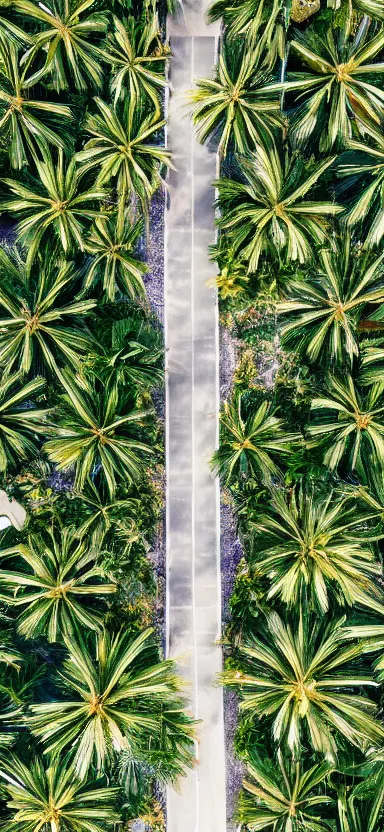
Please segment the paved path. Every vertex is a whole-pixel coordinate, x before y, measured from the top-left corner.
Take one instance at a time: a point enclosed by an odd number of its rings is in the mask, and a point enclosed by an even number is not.
[[[195,142],[182,94],[192,86],[193,78],[210,74],[215,54],[215,38],[211,36],[192,36],[182,27],[170,27],[173,57],[171,64],[168,142],[177,171],[169,179],[170,190],[166,215],[165,321],[167,388],[167,636],[169,655],[183,659],[180,669],[188,683],[187,692],[194,715],[202,721],[196,753],[198,760],[195,770],[181,782],[181,793],[170,790],[168,794],[168,832],[225,832],[225,764],[222,689],[212,684],[221,667],[221,649],[215,643],[221,632],[221,615],[219,527],[219,488],[210,471],[209,461],[217,441],[219,396],[217,299],[215,291],[206,287],[206,282],[216,271],[208,256],[208,248],[214,237],[211,181],[215,178],[215,155]]]

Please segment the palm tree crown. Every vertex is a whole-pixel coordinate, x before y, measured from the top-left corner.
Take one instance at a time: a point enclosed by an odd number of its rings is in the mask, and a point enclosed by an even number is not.
[[[101,468],[110,496],[114,495],[116,487],[116,477],[121,481],[130,481],[139,479],[143,472],[143,456],[153,453],[150,446],[141,441],[143,419],[148,413],[127,408],[121,398],[116,384],[102,385],[98,389],[93,385],[87,385],[83,390],[77,383],[74,377],[67,373],[60,372],[59,376],[66,393],[64,400],[65,405],[59,425],[55,430],[56,436],[45,444],[44,448],[52,462],[56,464],[59,470],[68,470],[75,465],[75,487],[81,491],[89,477]]]
[[[108,300],[113,301],[118,291],[133,298],[143,299],[147,296],[142,276],[147,270],[147,266],[135,257],[135,248],[138,240],[144,228],[141,221],[131,224],[126,212],[120,221],[116,215],[112,217],[98,216],[85,242],[86,249],[92,258],[88,270],[84,286],[86,290],[99,281],[102,282],[103,289]]]
[[[113,635],[106,633],[99,636],[97,640],[94,659],[89,653],[82,639],[67,641],[69,657],[65,663],[61,677],[68,695],[72,696],[71,700],[44,703],[32,706],[29,723],[33,732],[46,746],[46,751],[56,754],[62,750],[72,748],[75,753],[74,764],[80,777],[84,777],[93,760],[99,772],[114,752],[125,750],[145,752],[170,719],[169,730],[172,735],[172,713],[176,716],[180,702],[178,698],[180,683],[175,675],[173,661],[156,661],[151,630],[146,630],[133,640],[129,633]],[[184,744],[188,747],[192,734],[192,724],[185,724]]]
[[[365,468],[373,463],[384,467],[384,425],[381,419],[384,409],[382,384],[373,385],[366,394],[361,394],[351,375],[342,381],[335,377],[330,377],[328,383],[329,396],[314,398],[311,405],[314,417],[308,429],[309,435],[312,439],[310,445],[314,446],[319,445],[325,449],[324,462],[332,470],[336,470],[342,461],[351,471],[355,470],[364,475]]]
[[[248,776],[243,783],[244,791],[240,797],[239,816],[249,832],[261,832],[261,830],[269,830],[275,832],[303,832],[330,832],[331,826],[314,813],[313,807],[324,806],[334,803],[333,798],[318,789],[331,770],[331,764],[324,762],[313,766],[309,769],[303,770],[300,762],[285,761],[279,748],[276,762],[269,759],[262,759],[251,753],[247,768]]]
[[[114,16],[114,31],[107,44],[108,53],[111,58],[113,65],[111,88],[115,103],[121,98],[129,96],[131,109],[140,108],[143,112],[148,99],[154,107],[157,119],[161,114],[159,95],[166,85],[165,76],[165,66],[168,55],[168,48],[160,41],[159,25],[155,14],[151,14],[148,21],[145,17],[139,22],[131,16],[123,22]]]
[[[278,312],[284,316],[284,323],[281,329],[282,342],[308,356],[310,361],[327,358],[339,363],[347,356],[350,366],[353,358],[359,354],[357,327],[362,311],[368,304],[384,302],[383,269],[383,254],[373,260],[368,256],[355,256],[353,252],[353,243],[348,235],[344,235],[341,241],[335,241],[332,247],[320,251],[320,268],[310,275],[310,280],[303,281],[293,280],[288,286],[287,299],[278,304]]]
[[[132,113],[128,100],[119,109],[119,114],[98,97],[95,101],[100,114],[90,114],[86,120],[85,130],[93,136],[87,143],[84,150],[76,154],[83,173],[96,167],[98,171],[96,185],[102,187],[111,181],[115,183],[123,211],[128,198],[136,195],[145,214],[147,211],[149,200],[162,181],[160,173],[161,166],[172,167],[169,151],[157,144],[151,144],[147,141],[164,128],[165,121],[156,121],[153,116],[148,116],[143,120],[139,120],[137,112]]]
[[[275,416],[269,403],[264,402],[254,411],[245,416],[243,399],[240,394],[231,404],[226,402],[220,419],[221,429],[221,439],[219,449],[213,454],[213,464],[218,473],[222,476],[226,483],[230,483],[237,476],[253,475],[260,478],[265,482],[270,482],[272,476],[277,476],[279,471],[272,457],[290,454],[292,443],[297,439],[297,435],[290,435],[284,432],[283,425],[283,420]]]
[[[205,142],[210,136],[219,139],[218,152],[224,157],[230,145],[241,154],[246,152],[270,137],[273,128],[282,125],[278,97],[272,95],[268,101],[263,94],[263,88],[265,84],[265,72],[258,71],[255,61],[252,45],[242,53],[234,52],[230,44],[224,43],[216,68],[216,75],[214,79],[200,79],[196,81],[197,89],[190,93],[189,98],[193,105],[193,120],[197,128],[197,136],[201,142]]]
[[[45,633],[50,641],[59,641],[63,635],[69,636],[75,630],[77,625],[98,630],[101,624],[101,616],[84,603],[98,596],[113,593],[116,589],[115,584],[105,582],[103,570],[96,565],[97,551],[88,546],[85,540],[79,540],[75,528],[60,528],[57,532],[49,532],[43,537],[33,535],[29,538],[28,545],[20,544],[7,549],[0,550],[0,559],[18,556],[24,569],[19,566],[10,570],[0,569],[0,580],[4,587],[14,587],[14,598],[9,599],[10,603],[17,607],[26,607],[18,618],[17,628],[20,633],[29,639]]]
[[[384,92],[376,82],[382,86],[383,63],[370,63],[384,47],[384,32],[380,31],[375,37],[368,36],[368,31],[350,40],[341,27],[336,35],[331,27],[322,38],[310,31],[297,32],[290,45],[296,54],[311,69],[311,73],[292,73],[292,79],[285,82],[269,85],[266,90],[273,92],[280,90],[299,92],[298,105],[292,119],[292,129],[294,137],[299,144],[305,143],[315,130],[320,137],[320,150],[327,152],[334,148],[343,147],[352,135],[352,119],[379,126],[384,116]]]
[[[333,592],[334,600],[351,604],[359,602],[372,607],[375,603],[384,612],[384,601],[375,585],[374,577],[382,574],[381,565],[376,560],[367,540],[369,533],[364,516],[356,514],[356,509],[331,491],[327,496],[302,485],[287,498],[281,491],[272,493],[267,512],[251,525],[252,548],[251,555],[257,565],[257,572],[268,577],[271,583],[268,598],[278,596],[290,606],[315,601],[322,613],[329,609],[329,589]]]
[[[223,178],[217,182],[219,197],[218,204],[224,213],[217,222],[235,248],[235,252],[248,259],[248,272],[256,272],[261,253],[277,248],[289,259],[302,263],[312,258],[314,246],[325,243],[327,224],[326,217],[340,213],[341,207],[329,202],[316,202],[304,198],[322,175],[334,161],[334,157],[325,160],[319,164],[308,174],[297,156],[280,158],[280,154],[272,143],[267,149],[259,144],[256,148],[255,153],[242,159],[242,171],[245,183]]]
[[[363,646],[347,642],[342,626],[344,619],[326,624],[318,620],[313,624],[302,618],[295,629],[282,621],[276,613],[271,613],[258,638],[252,637],[240,648],[244,659],[241,670],[227,670],[223,675],[224,682],[242,691],[241,709],[254,714],[259,718],[275,715],[272,730],[274,740],[280,744],[285,742],[294,754],[299,754],[304,733],[315,750],[333,761],[338,753],[334,732],[340,732],[347,741],[363,748],[367,740],[377,744],[384,735],[382,725],[373,718],[376,708],[371,700],[356,693],[352,696],[344,690],[355,690],[363,686],[378,687],[370,675],[350,663],[361,655]]]
[[[19,238],[28,251],[27,265],[31,265],[42,242],[53,232],[58,244],[66,254],[72,254],[77,250],[84,251],[83,231],[85,223],[100,215],[96,204],[106,195],[100,187],[82,192],[79,187],[80,175],[73,157],[66,166],[63,152],[59,150],[57,165],[48,153],[44,153],[44,161],[35,160],[39,179],[33,179],[30,188],[12,179],[3,180],[9,187],[14,196],[2,203],[2,208],[25,216],[18,224],[17,229]]]
[[[33,82],[43,77],[48,73],[51,77],[54,87],[58,91],[69,88],[73,85],[79,90],[87,90],[88,86],[99,88],[102,84],[103,74],[100,62],[103,53],[93,42],[95,35],[106,32],[108,19],[106,14],[101,12],[87,12],[96,0],[48,0],[43,5],[34,3],[29,0],[17,0],[16,5],[20,12],[36,20],[45,27],[35,34],[32,45],[22,58],[28,67],[42,54],[45,59],[42,67],[38,68],[32,77]]]
[[[248,41],[253,47],[255,63],[262,57],[263,63],[268,67],[273,67],[278,57],[282,58],[284,54],[284,28],[281,21],[281,16],[284,11],[284,0],[234,0],[230,3],[226,0],[214,0],[208,10],[208,21],[213,22],[223,18],[229,39],[234,41],[234,45],[238,48],[238,45]]]
[[[0,309],[2,313],[0,339],[0,361],[9,370],[16,365],[21,372],[29,373],[35,360],[41,361],[52,371],[58,372],[58,362],[68,361],[73,367],[78,367],[80,356],[90,349],[91,335],[85,328],[83,319],[95,306],[95,300],[76,300],[69,302],[64,296],[64,292],[71,292],[76,284],[77,275],[70,263],[59,263],[54,267],[52,260],[47,259],[43,267],[36,262],[29,276],[26,266],[16,252],[7,255],[4,250],[0,250],[0,274],[2,279],[0,289]],[[62,319],[69,321],[67,326],[62,325]]]
[[[19,51],[17,46],[0,33],[0,128],[5,138],[9,143],[9,150],[10,162],[13,168],[21,169],[38,147],[45,147],[50,144],[63,149],[66,145],[63,119],[69,120],[73,117],[69,106],[42,100],[36,100],[29,97],[29,91],[32,81],[25,77],[25,71],[20,73],[19,60]],[[60,117],[60,134],[46,123],[47,115],[49,119]]]
[[[13,814],[6,822],[9,832],[72,832],[104,832],[110,823],[117,822],[120,816],[113,809],[117,794],[116,788],[98,786],[90,782],[81,782],[72,768],[65,760],[52,761],[47,768],[39,758],[35,758],[29,768],[17,757],[11,756],[9,760],[2,759],[0,766],[0,776],[7,798],[7,805]]]

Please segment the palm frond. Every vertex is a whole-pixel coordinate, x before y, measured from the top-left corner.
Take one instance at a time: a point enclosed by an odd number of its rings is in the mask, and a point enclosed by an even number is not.
[[[236,254],[247,260],[249,272],[256,272],[262,253],[278,251],[287,259],[304,263],[312,258],[315,250],[325,242],[329,217],[339,214],[343,208],[331,202],[311,201],[306,195],[334,161],[334,157],[324,160],[309,171],[305,169],[303,162],[297,156],[281,155],[273,144],[269,144],[268,149],[258,144],[255,153],[241,159],[242,171],[245,183],[223,178],[216,183],[219,192],[218,205],[221,211],[218,224],[233,246]]]

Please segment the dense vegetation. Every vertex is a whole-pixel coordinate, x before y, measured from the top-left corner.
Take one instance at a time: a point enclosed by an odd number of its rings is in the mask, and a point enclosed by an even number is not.
[[[165,9],[150,2],[107,0],[48,0],[44,3],[4,0],[0,16],[0,198],[3,224],[16,233],[17,243],[0,249],[0,486],[27,508],[28,521],[21,531],[11,527],[1,532],[0,547],[0,826],[10,832],[98,832],[130,828],[130,820],[140,817],[154,830],[163,830],[163,815],[156,788],[175,779],[191,762],[192,721],[184,714],[174,663],[162,659],[154,571],[148,556],[162,509],[163,438],[151,395],[162,383],[163,353],[161,330],[146,298],[144,251],[151,199],[171,161],[164,147],[163,93],[168,50],[163,31]]]
[[[218,264],[222,323],[230,328],[237,345],[237,363],[230,401],[223,405],[220,447],[213,462],[235,511],[244,554],[239,565],[227,623],[225,683],[240,694],[240,716],[235,747],[248,771],[238,805],[238,818],[243,829],[279,832],[379,832],[384,829],[383,617],[384,463],[384,5],[377,0],[215,0],[209,16],[223,21],[224,35],[214,79],[200,79],[191,95],[200,140],[217,142],[221,159],[220,179],[216,181],[219,237],[212,253]]]

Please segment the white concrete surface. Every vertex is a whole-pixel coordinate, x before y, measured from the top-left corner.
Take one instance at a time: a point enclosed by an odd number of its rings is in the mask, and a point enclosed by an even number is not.
[[[169,789],[167,813],[168,832],[226,832],[223,703],[222,689],[214,683],[222,661],[221,648],[215,643],[221,633],[220,540],[219,525],[219,486],[211,474],[209,462],[218,438],[219,385],[218,372],[218,315],[216,291],[207,287],[206,281],[215,274],[215,266],[208,259],[208,247],[214,240],[214,218],[212,181],[215,177],[216,155],[195,141],[192,124],[185,107],[184,92],[191,88],[194,77],[211,74],[215,54],[215,36],[190,36],[188,32],[170,37],[173,56],[171,61],[168,142],[177,171],[170,174],[168,206],[166,212],[165,269],[166,409],[167,525],[167,649],[170,656],[183,659],[179,669],[186,679],[191,711],[196,718],[202,720],[196,752],[197,760],[195,770],[180,782],[180,794]]]

